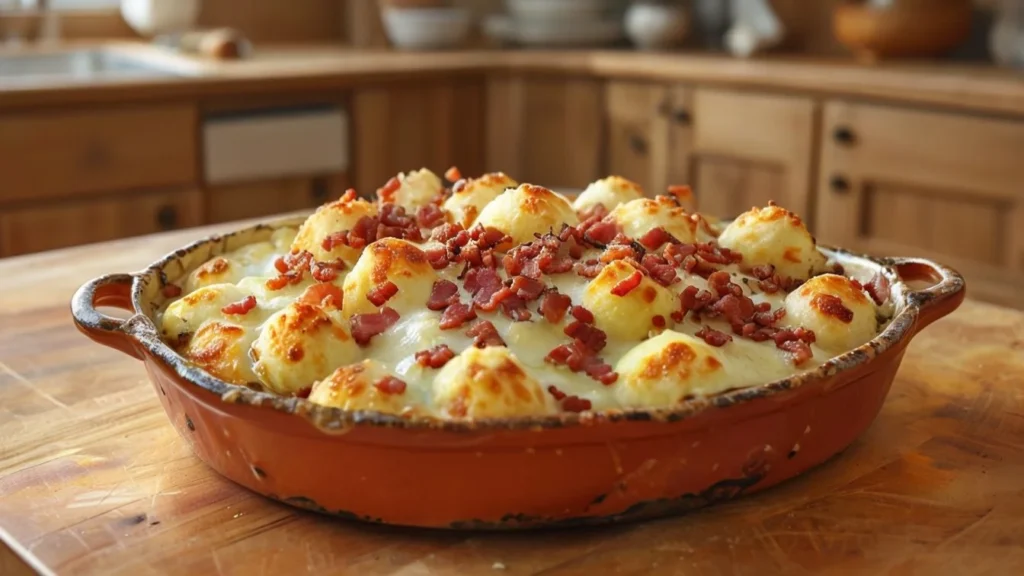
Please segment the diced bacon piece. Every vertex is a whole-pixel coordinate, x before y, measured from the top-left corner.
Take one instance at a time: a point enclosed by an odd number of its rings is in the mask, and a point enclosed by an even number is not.
[[[623,297],[639,286],[643,277],[642,273],[638,271],[634,271],[630,276],[622,280],[612,287],[611,293],[616,296]]]
[[[578,321],[589,324],[593,324],[595,320],[593,313],[581,306],[573,306],[571,310],[572,316]]]
[[[732,340],[732,336],[705,325],[703,328],[694,335],[701,338],[708,344],[715,347],[721,347]]]
[[[335,285],[330,283],[318,283],[308,287],[298,299],[299,302],[322,307],[329,307],[341,309],[343,301],[343,293],[341,289]]]
[[[573,412],[578,413],[591,409],[592,405],[590,400],[584,399],[574,395],[565,398],[561,403],[562,409],[568,412]]]
[[[603,219],[609,212],[608,208],[602,203],[596,203],[583,212],[579,213],[579,217],[581,221],[586,221],[590,219],[595,219],[595,221]]]
[[[571,304],[571,299],[569,296],[555,292],[547,292],[542,297],[540,303],[540,312],[549,323],[558,323],[564,318]]]
[[[450,306],[459,302],[459,290],[456,284],[447,280],[441,279],[434,282],[430,296],[427,302],[427,308],[431,310],[438,311],[443,310]]]
[[[813,353],[808,344],[801,340],[790,340],[778,345],[779,348],[791,354],[791,358],[794,364],[798,366],[802,365],[813,357]]]
[[[426,350],[416,352],[415,359],[418,364],[426,368],[432,368],[437,369],[442,367],[455,356],[455,352],[446,344],[440,344]]]
[[[444,176],[445,180],[449,182],[454,182],[464,179],[459,169],[455,166],[451,166],[450,168],[445,171]]]
[[[361,345],[365,345],[369,343],[372,337],[382,333],[397,322],[400,317],[397,311],[388,307],[384,307],[378,313],[362,314],[357,314],[351,317],[351,332],[354,340]]]
[[[454,329],[462,326],[464,323],[477,317],[474,308],[470,305],[459,303],[454,303],[446,308],[443,313],[439,325],[440,329],[445,330]]]
[[[652,323],[656,328],[660,329],[665,328],[666,324],[666,320],[662,315],[657,315],[652,318]]]
[[[750,270],[753,277],[759,280],[766,280],[772,278],[775,272],[775,267],[770,264],[760,265],[755,266]]]
[[[578,263],[575,266],[575,270],[578,275],[587,278],[594,278],[598,276],[605,265],[596,259],[592,259],[584,262]]]
[[[476,307],[486,312],[490,312],[495,310],[507,300],[514,298],[518,298],[510,288],[501,285],[497,290],[488,296],[484,290],[479,291],[474,297],[473,302]]]
[[[618,260],[629,259],[636,260],[639,256],[632,246],[619,244],[614,244],[608,246],[601,255],[600,260],[601,262],[606,264]]]
[[[420,207],[417,211],[416,216],[416,220],[418,225],[423,228],[433,228],[444,222],[445,216],[444,212],[435,204],[430,203]]]
[[[182,294],[182,288],[178,285],[171,283],[167,283],[162,289],[162,293],[164,297],[169,298],[176,298]]]
[[[456,224],[446,223],[433,229],[430,239],[442,243],[446,243],[457,236],[459,232],[465,231],[460,225]]]
[[[398,395],[402,394],[406,391],[407,385],[405,382],[393,376],[385,376],[376,382],[374,386],[376,389],[385,394],[394,395]]]
[[[289,267],[285,261],[283,257],[278,257],[274,262],[275,269],[281,274],[285,273],[289,271]],[[326,249],[330,251],[330,248]]]
[[[316,281],[322,283],[331,282],[337,278],[339,270],[344,266],[339,259],[339,261],[327,263],[321,262],[313,262],[310,266],[311,274]]]
[[[222,313],[230,315],[244,315],[255,308],[257,305],[257,301],[254,295],[249,295],[240,301],[229,304],[222,308]]]
[[[517,276],[512,279],[512,283],[510,287],[515,293],[519,297],[526,301],[530,301],[537,300],[546,287],[544,283],[528,277],[522,276]]]
[[[654,254],[645,254],[641,262],[641,266],[653,280],[664,286],[668,286],[678,281],[678,277],[674,266],[668,263],[665,258]]]
[[[398,286],[390,281],[386,281],[376,285],[367,292],[366,297],[374,306],[381,306],[398,293]]]
[[[392,202],[394,194],[397,190],[401,188],[401,181],[396,177],[392,177],[380,188],[377,191],[378,198],[383,202]]]
[[[564,333],[568,336],[582,342],[590,350],[595,353],[600,352],[606,345],[607,341],[607,337],[606,333],[592,325],[577,320],[571,323],[564,329]]]
[[[680,243],[680,241],[662,227],[657,227],[652,229],[642,236],[638,241],[648,249],[653,250],[658,248],[667,243],[674,244]]]
[[[502,300],[500,304],[502,312],[505,316],[517,322],[528,321],[531,317],[531,312],[527,309],[525,301],[517,295],[513,294]]]
[[[715,271],[708,276],[708,285],[717,297],[722,297],[729,294],[740,296],[743,294],[741,287],[731,281],[731,276],[728,272],[722,271]]]
[[[615,237],[619,233],[619,229],[616,223],[611,220],[602,220],[588,227],[583,236],[585,240],[599,247],[607,246]]]
[[[567,395],[555,386],[551,385],[546,390],[554,397],[556,401],[560,401],[567,397]]]
[[[444,246],[434,246],[424,250],[424,251],[431,266],[436,270],[444,269],[449,264],[449,260],[447,250]]]
[[[609,385],[615,382],[618,377],[611,366],[607,364],[600,358],[581,341],[577,339],[570,344],[561,345],[550,351],[544,360],[554,364],[565,365],[574,372],[584,372],[593,379],[600,381],[603,385]]]
[[[496,328],[490,321],[484,320],[480,320],[471,327],[466,333],[469,336],[474,338],[474,345],[478,348],[485,348],[491,346],[505,346],[506,344],[498,333]]]
[[[889,298],[890,284],[887,278],[882,273],[876,273],[864,287],[865,291],[870,295],[877,305],[882,305]]]

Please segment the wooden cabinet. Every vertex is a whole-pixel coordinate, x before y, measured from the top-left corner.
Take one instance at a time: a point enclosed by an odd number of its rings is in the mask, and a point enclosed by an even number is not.
[[[762,206],[771,200],[811,219],[811,188],[815,143],[817,105],[811,98],[697,88],[692,92],[692,111],[693,125],[690,143],[679,141],[672,162],[686,162],[689,166],[690,183],[694,188],[702,211],[724,218],[733,217],[753,206]]]
[[[194,105],[175,104],[105,109],[85,109],[66,112],[45,112],[0,116],[0,157],[3,163],[3,181],[0,185],[0,202],[35,201],[41,198],[112,192],[126,190],[194,184],[197,178],[197,117]]]
[[[1024,149],[1024,122],[836,101],[827,104],[824,111],[817,219],[820,240],[869,253],[931,257],[955,267],[967,276],[969,293],[974,297],[1024,308]]]
[[[0,254],[10,256],[201,225],[203,221],[203,195],[198,189],[188,188],[148,192],[128,193],[118,196],[85,199],[50,205],[0,211]]]
[[[296,178],[213,187],[208,189],[208,220],[213,223],[261,217],[314,208],[322,204],[340,197],[348,187],[348,178],[344,173],[313,178]]]
[[[549,187],[581,188],[598,178],[604,176],[602,167],[603,113],[603,87],[600,81],[590,78],[519,75],[490,77],[487,86],[487,148],[486,167],[488,171],[502,171],[521,182],[528,182]]]
[[[454,164],[466,175],[482,174],[484,161],[484,84],[481,78],[467,77],[443,82],[420,81],[413,83],[397,83],[356,89],[351,100],[353,169],[352,174],[356,189],[364,196],[370,195],[397,173],[426,167],[440,174]]]

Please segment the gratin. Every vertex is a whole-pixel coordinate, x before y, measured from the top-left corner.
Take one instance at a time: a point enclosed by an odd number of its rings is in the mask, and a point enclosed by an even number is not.
[[[511,417],[573,412],[668,408],[687,400],[782,379],[813,368],[874,338],[893,315],[885,277],[847,277],[839,265],[827,260],[798,216],[775,204],[748,211],[726,225],[698,213],[688,187],[672,187],[667,194],[649,198],[638,185],[614,176],[591,183],[576,199],[496,173],[468,180],[451,169],[443,179],[425,169],[392,178],[370,202],[351,191],[320,208],[299,227],[277,229],[270,239],[215,257],[164,289],[170,300],[157,319],[163,336],[183,357],[224,381],[340,408],[444,419]]]

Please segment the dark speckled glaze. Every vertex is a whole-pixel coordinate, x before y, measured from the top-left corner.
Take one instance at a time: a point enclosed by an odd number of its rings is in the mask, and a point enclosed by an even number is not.
[[[910,339],[919,330],[957,308],[966,294],[963,278],[953,270],[927,260],[900,258],[871,259],[837,250],[826,251],[845,266],[884,272],[891,279],[897,314],[885,330],[873,340],[808,372],[783,380],[690,401],[673,408],[470,421],[411,419],[371,412],[349,412],[223,383],[186,361],[160,340],[153,316],[163,303],[162,286],[216,255],[268,237],[275,228],[302,223],[292,219],[203,240],[171,254],[140,273],[107,275],[89,282],[76,293],[71,304],[76,326],[91,339],[142,360],[169,419],[201,459],[221,474],[258,493],[296,506],[342,517],[379,523],[455,529],[501,529],[610,523],[683,512],[767,488],[821,463],[846,447],[870,425],[882,405]],[[96,306],[116,306],[136,313],[124,322],[99,314]],[[930,280],[930,288],[912,291],[903,280]]]

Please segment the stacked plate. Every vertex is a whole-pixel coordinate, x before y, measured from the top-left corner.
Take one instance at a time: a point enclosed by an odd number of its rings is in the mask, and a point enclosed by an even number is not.
[[[623,38],[622,15],[624,7],[622,0],[505,0],[507,13],[490,17],[484,23],[484,31],[490,37],[497,40],[529,46],[568,47],[598,46],[612,44]]]

